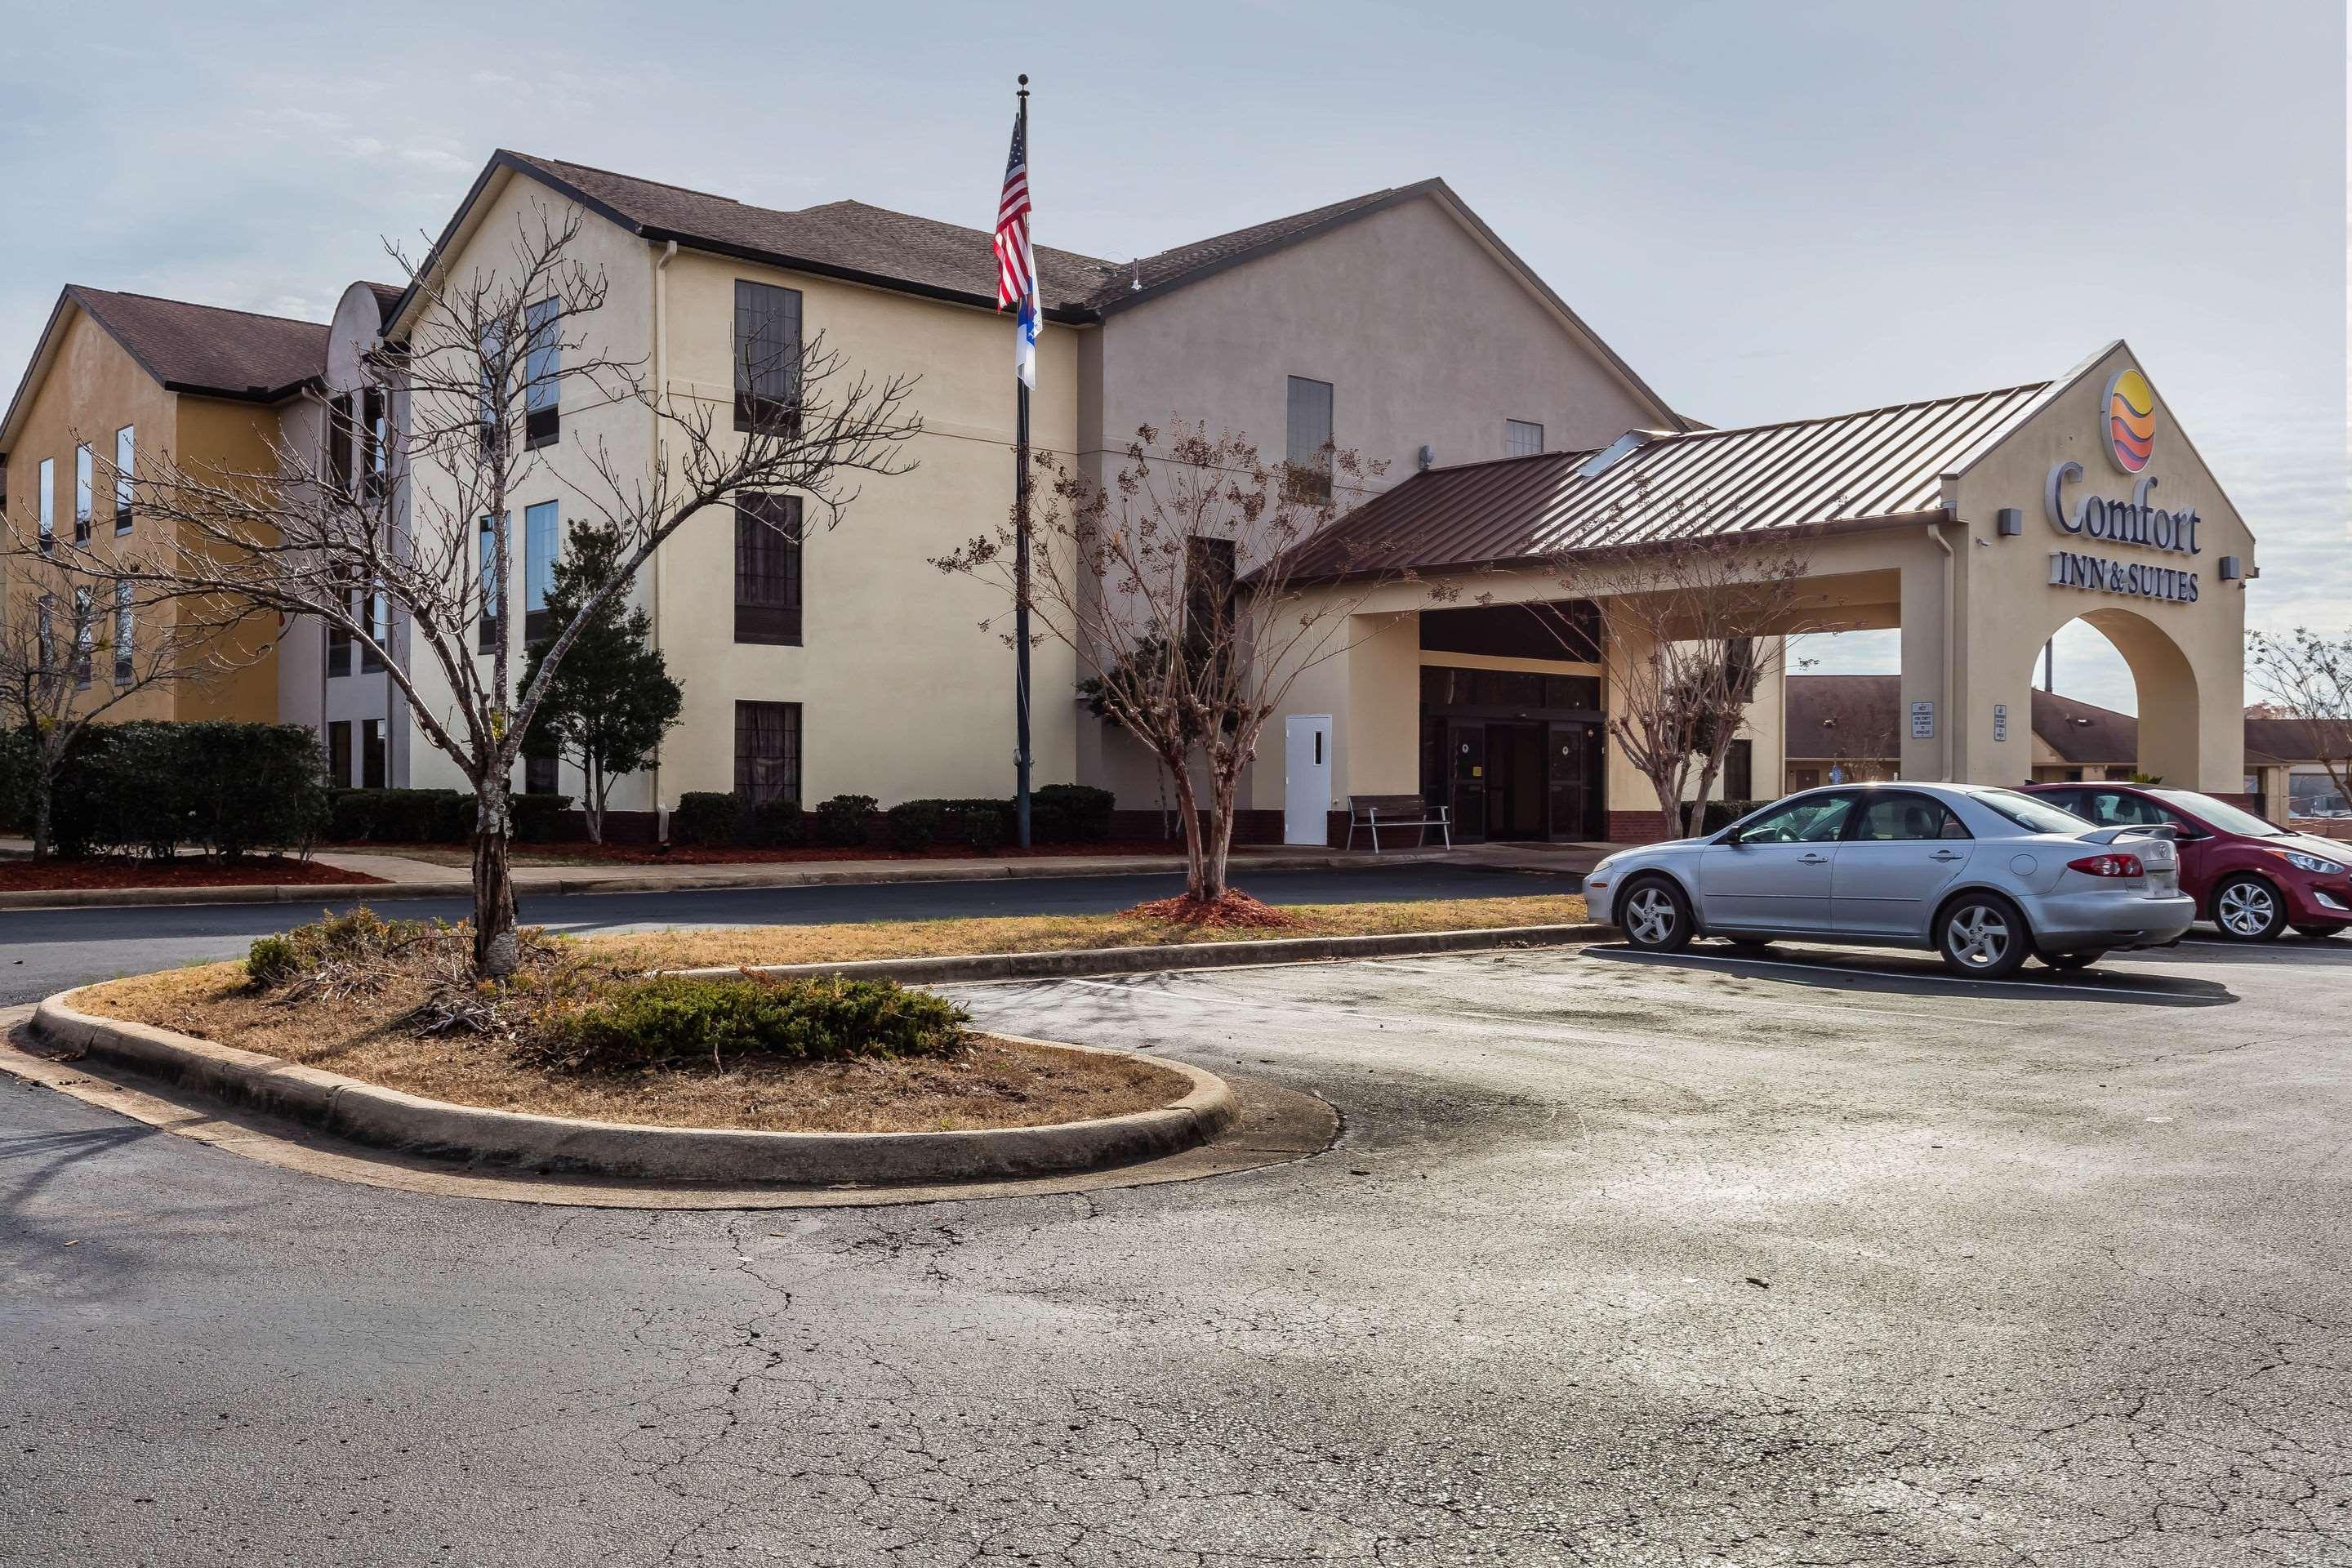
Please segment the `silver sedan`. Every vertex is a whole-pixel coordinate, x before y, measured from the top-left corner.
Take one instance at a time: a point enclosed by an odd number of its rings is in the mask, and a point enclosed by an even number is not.
[[[2108,951],[2172,944],[2194,920],[2194,900],[2179,889],[2177,852],[2168,828],[2100,827],[2020,791],[1978,785],[1905,783],[1823,787],[1786,797],[1712,835],[1623,850],[1603,858],[1584,881],[1594,915],[1622,928],[1633,947],[1671,952],[1705,934],[1752,950],[1778,938],[1934,950],[1958,973],[1994,979],[2012,973],[2032,954],[2057,970],[2082,969]]]

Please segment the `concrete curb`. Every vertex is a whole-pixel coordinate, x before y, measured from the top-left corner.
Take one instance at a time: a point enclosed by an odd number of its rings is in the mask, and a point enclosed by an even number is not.
[[[1031,879],[1073,879],[1108,876],[1163,876],[1181,872],[1181,866],[1121,867],[1069,865],[1044,858],[971,866],[929,866],[918,861],[882,869],[837,870],[819,865],[761,867],[724,876],[689,876],[660,871],[615,876],[518,879],[519,896],[661,892]],[[461,874],[447,881],[386,881],[360,884],[313,884],[0,891],[0,910],[62,908],[372,901],[432,898],[470,899],[470,881]],[[1334,853],[1310,856],[1271,856],[1235,862],[1234,871],[1375,868],[1382,865],[1444,862]]]
[[[1615,928],[1598,922],[1444,931],[1205,942],[1186,944],[750,966],[751,973],[782,978],[831,976],[889,980],[910,985],[1085,976],[1433,954],[1570,944],[1612,935]],[[715,978],[743,973],[741,967],[724,966],[666,972],[696,978]]]
[[[362,1142],[427,1157],[539,1172],[714,1182],[874,1185],[986,1180],[1075,1173],[1158,1158],[1204,1144],[1232,1126],[1237,1112],[1234,1091],[1216,1075],[1175,1060],[1145,1058],[1188,1078],[1191,1090],[1171,1106],[1123,1116],[1033,1128],[888,1133],[804,1133],[669,1128],[570,1120],[439,1102],[163,1029],[90,1016],[68,1005],[68,991],[46,999],[36,1007],[30,1026],[42,1038],[229,1100],[246,1103]],[[1030,1041],[1051,1048],[1120,1056],[1129,1053],[1057,1042]]]

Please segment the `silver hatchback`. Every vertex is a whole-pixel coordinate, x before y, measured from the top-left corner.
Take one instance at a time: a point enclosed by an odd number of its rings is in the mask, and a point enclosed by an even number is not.
[[[1979,785],[1906,783],[1831,786],[1788,796],[1709,836],[1643,847],[1607,856],[1584,881],[1589,906],[1641,949],[1674,952],[1702,934],[1753,949],[1777,938],[1935,950],[1955,972],[1991,979],[2012,973],[2032,954],[2057,970],[2081,969],[2110,951],[2177,942],[2194,918],[2194,900],[2179,891],[2178,856],[2168,828],[2099,827],[2031,795]]]

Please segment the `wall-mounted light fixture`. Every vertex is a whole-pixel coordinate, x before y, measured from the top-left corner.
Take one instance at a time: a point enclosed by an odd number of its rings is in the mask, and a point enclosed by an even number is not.
[[[1997,532],[2000,537],[2016,537],[2022,534],[2022,510],[2016,508],[2002,508],[1997,511]]]
[[[2220,579],[2223,581],[2240,581],[2243,575],[2241,559],[2233,555],[2225,555],[2220,558],[2218,572]]]

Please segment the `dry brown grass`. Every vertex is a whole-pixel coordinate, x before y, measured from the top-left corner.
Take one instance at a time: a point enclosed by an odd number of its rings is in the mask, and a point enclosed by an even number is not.
[[[599,959],[624,967],[653,969],[849,962],[868,959],[1124,947],[1278,938],[1377,934],[1582,922],[1588,917],[1581,896],[1552,896],[1280,907],[1299,923],[1281,931],[1202,928],[1123,913],[1013,917],[678,931],[582,939],[582,946]]]
[[[1076,1053],[975,1036],[971,1048],[954,1058],[820,1063],[713,1071],[688,1069],[593,1075],[555,1072],[518,1060],[507,1046],[478,1037],[416,1038],[394,1022],[421,996],[421,987],[394,986],[372,998],[290,1006],[247,989],[240,964],[219,963],[104,983],[79,994],[76,1005],[100,1015],[160,1026],[432,1099],[489,1109],[650,1125],[783,1131],[898,1131],[1026,1126],[1129,1113],[1171,1103],[1190,1090],[1189,1079],[1138,1058]]]

